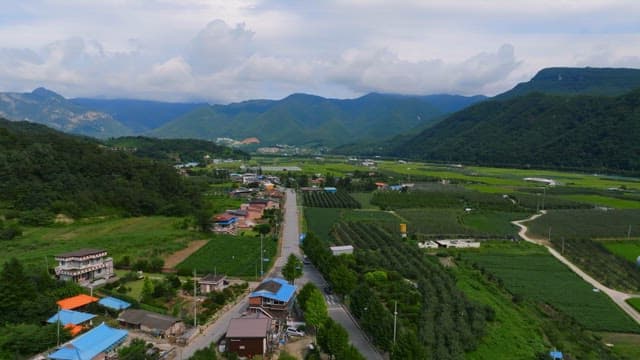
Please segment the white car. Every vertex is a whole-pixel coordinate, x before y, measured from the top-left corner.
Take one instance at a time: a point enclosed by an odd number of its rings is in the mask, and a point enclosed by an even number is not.
[[[286,330],[286,334],[290,336],[297,336],[301,337],[305,336],[305,333],[296,329],[297,328],[292,327],[288,327]]]

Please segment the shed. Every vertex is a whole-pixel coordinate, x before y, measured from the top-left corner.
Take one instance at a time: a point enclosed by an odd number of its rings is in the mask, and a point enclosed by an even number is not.
[[[354,248],[352,245],[345,245],[343,246],[331,246],[330,249],[332,252],[333,256],[348,254],[353,254]]]
[[[97,316],[92,314],[70,310],[63,309],[48,319],[46,323],[56,323],[59,321],[61,325],[66,326],[70,324],[75,325],[81,324],[92,319]]]
[[[98,301],[100,299],[84,294],[79,295],[67,298],[57,301],[58,306],[62,309],[70,310],[79,308]]]
[[[182,334],[185,329],[185,325],[180,319],[140,309],[128,309],[120,314],[117,320],[123,325],[138,329],[159,336],[176,336]]]
[[[226,275],[208,274],[197,281],[200,286],[200,293],[205,294],[209,293],[213,291],[220,291],[224,289],[224,282],[226,279]]]
[[[335,193],[337,192],[337,188],[333,187],[324,187],[324,191],[330,193]]]
[[[103,306],[113,310],[119,310],[117,311],[123,310],[128,308],[132,305],[131,304],[125,301],[112,297],[106,297],[99,300],[98,303]]]

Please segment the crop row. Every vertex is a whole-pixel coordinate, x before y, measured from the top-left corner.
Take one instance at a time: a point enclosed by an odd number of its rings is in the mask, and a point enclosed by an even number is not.
[[[303,192],[303,197],[304,205],[308,207],[333,208],[360,208],[361,206],[359,202],[352,197],[347,192],[341,191],[333,193],[322,191],[312,191],[308,192]]]
[[[491,253],[476,253],[471,252],[463,254],[463,258],[476,263],[478,267],[496,275],[509,292],[517,296],[548,304],[572,317],[588,329],[602,331],[631,332],[640,332],[640,328],[618,308],[602,293],[592,291],[591,287],[568,269],[548,254],[528,254],[530,255]]]

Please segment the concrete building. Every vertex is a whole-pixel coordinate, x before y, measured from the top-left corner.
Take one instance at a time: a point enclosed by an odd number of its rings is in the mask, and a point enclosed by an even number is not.
[[[106,250],[86,249],[76,251],[57,255],[55,258],[59,265],[55,269],[56,276],[61,280],[77,282],[82,285],[87,285],[96,280],[101,279],[107,279],[114,276],[113,267],[113,259],[107,256]]]
[[[334,256],[346,254],[353,254],[354,248],[352,245],[345,245],[343,246],[331,246],[330,249],[332,253]]]

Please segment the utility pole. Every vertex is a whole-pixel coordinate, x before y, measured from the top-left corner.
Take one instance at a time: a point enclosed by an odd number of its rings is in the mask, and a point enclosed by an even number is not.
[[[631,239],[630,238],[631,232],[631,224],[629,224],[628,229],[627,236],[627,240]]]
[[[60,344],[60,323],[61,325],[60,318],[60,314],[61,308],[62,307],[58,306],[57,327],[57,345],[59,348]]]
[[[552,229],[550,225],[548,235],[548,241],[551,242],[551,229]]]
[[[544,202],[545,204],[546,192],[546,185],[543,189],[543,193],[542,206],[542,210],[546,209],[545,208],[545,206]]]
[[[197,294],[197,290],[196,283],[197,285],[196,278],[196,270],[194,267],[194,279],[193,277],[194,283],[194,328],[198,327],[197,326],[197,300],[196,296]]]
[[[397,308],[397,301],[395,301],[394,312],[394,321],[393,336],[393,340],[394,346],[396,343],[397,323],[397,313],[398,315]]]
[[[562,239],[562,252],[560,253],[564,254],[565,242],[565,240],[563,236]]]
[[[263,235],[261,232],[260,243],[260,256],[259,261],[260,259],[260,277],[262,278],[264,272],[263,269],[263,263],[264,265],[263,256]]]

